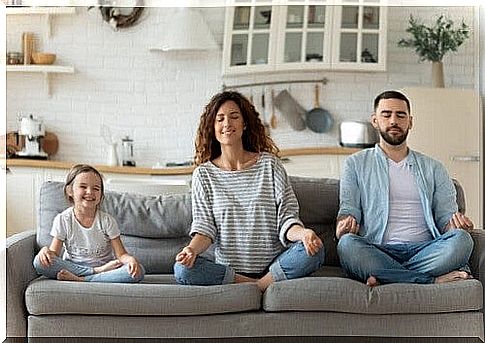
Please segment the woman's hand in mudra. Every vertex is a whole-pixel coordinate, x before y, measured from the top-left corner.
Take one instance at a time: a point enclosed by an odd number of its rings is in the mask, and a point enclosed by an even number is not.
[[[178,253],[175,259],[176,261],[177,262],[189,268],[191,268],[194,264],[197,255],[193,250],[191,247],[187,246],[182,249],[182,251]]]
[[[303,236],[301,240],[304,245],[306,251],[308,255],[312,256],[314,255],[322,248],[323,244],[322,240],[319,238],[313,230],[305,228],[303,232]]]

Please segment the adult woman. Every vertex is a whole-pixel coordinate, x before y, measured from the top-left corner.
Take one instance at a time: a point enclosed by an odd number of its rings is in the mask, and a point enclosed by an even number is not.
[[[174,269],[176,280],[182,284],[207,285],[246,282],[257,282],[258,287],[263,291],[274,281],[302,277],[316,270],[323,264],[324,254],[322,241],[313,231],[304,227],[298,216],[298,204],[283,166],[276,156],[279,150],[266,134],[258,113],[250,102],[238,92],[223,92],[214,96],[207,105],[201,117],[196,139],[196,151],[195,162],[197,167],[193,174],[192,191],[192,205],[193,219],[191,231],[192,240],[176,257]],[[199,255],[205,251],[213,242],[215,246],[215,263]]]

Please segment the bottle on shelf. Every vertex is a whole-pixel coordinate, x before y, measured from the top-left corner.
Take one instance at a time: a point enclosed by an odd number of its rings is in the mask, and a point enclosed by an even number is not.
[[[134,159],[133,142],[133,141],[129,136],[125,136],[122,140],[122,165],[125,166],[130,166],[135,167],[136,163]]]

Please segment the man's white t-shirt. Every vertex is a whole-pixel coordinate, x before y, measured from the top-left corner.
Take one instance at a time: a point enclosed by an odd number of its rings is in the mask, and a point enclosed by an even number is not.
[[[422,205],[417,184],[406,158],[397,163],[389,159],[389,214],[387,226],[383,241],[385,244],[402,243],[415,243],[428,241],[432,239],[432,234],[426,224]]]
[[[75,217],[73,207],[70,207],[55,217],[50,235],[64,242],[64,252],[63,259],[89,266],[94,267],[100,266],[114,259],[111,240],[121,235],[116,220],[110,215],[104,212],[98,210],[94,221],[91,227],[87,228],[83,227]]]

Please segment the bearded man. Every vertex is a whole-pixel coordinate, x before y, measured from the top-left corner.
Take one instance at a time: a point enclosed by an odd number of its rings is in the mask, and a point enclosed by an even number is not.
[[[385,91],[376,97],[371,122],[380,135],[379,143],[373,147],[348,156],[340,183],[340,205],[336,228],[339,258],[343,268],[350,277],[364,282],[371,287],[381,284],[392,283],[438,283],[462,280],[471,277],[467,264],[473,248],[473,241],[468,231],[474,229],[471,220],[458,211],[455,187],[446,170],[440,162],[408,148],[406,140],[413,123],[409,101],[405,95],[396,91]]]

